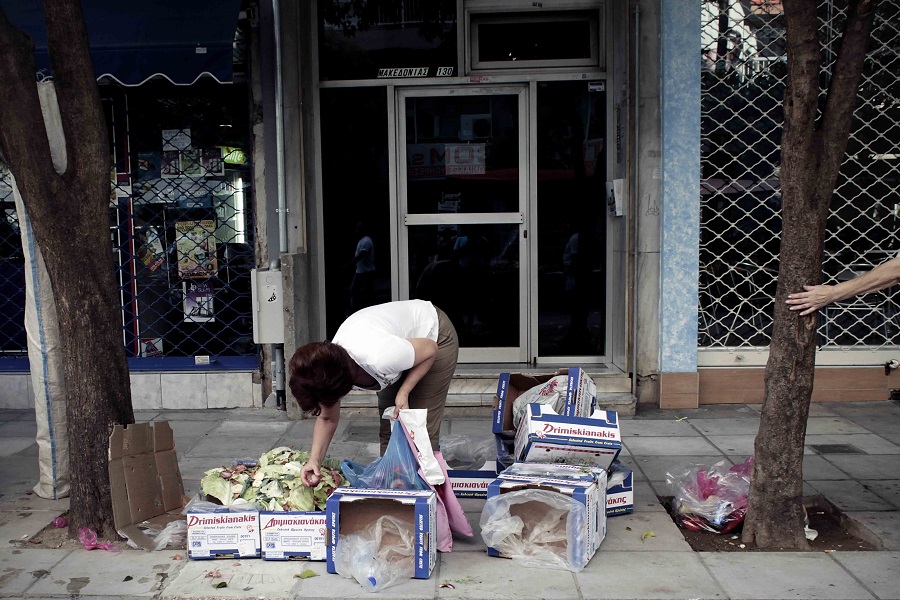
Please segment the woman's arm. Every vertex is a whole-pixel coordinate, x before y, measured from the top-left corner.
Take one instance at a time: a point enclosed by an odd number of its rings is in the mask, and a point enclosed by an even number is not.
[[[900,256],[881,264],[869,271],[853,279],[834,285],[828,285],[804,286],[804,292],[789,294],[786,302],[790,305],[790,310],[796,311],[800,310],[802,315],[810,314],[830,303],[846,299],[856,295],[883,289],[900,283]]]
[[[409,395],[416,385],[432,367],[437,353],[437,343],[427,338],[411,338],[407,340],[412,344],[415,353],[414,364],[409,370],[396,395],[394,418],[398,418],[399,410],[409,408]]]
[[[338,424],[340,416],[340,400],[333,405],[329,407],[322,406],[319,414],[314,425],[313,437],[309,459],[301,470],[301,479],[306,486],[313,487],[320,482],[320,468]]]

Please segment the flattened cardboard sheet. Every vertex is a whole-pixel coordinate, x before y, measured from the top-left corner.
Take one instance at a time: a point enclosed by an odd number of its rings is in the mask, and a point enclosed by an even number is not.
[[[118,425],[114,427],[109,440],[109,473],[115,526],[118,532],[142,548],[149,550],[155,549],[155,542],[141,530],[137,525],[149,520],[155,528],[163,527],[170,522],[182,518],[181,510],[185,504],[183,482],[178,466],[173,433],[168,422],[162,421],[154,423],[138,423],[127,426]]]

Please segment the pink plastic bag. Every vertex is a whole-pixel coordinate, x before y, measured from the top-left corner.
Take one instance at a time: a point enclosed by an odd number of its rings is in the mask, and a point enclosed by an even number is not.
[[[86,528],[82,528],[78,530],[78,539],[86,550],[101,549],[113,552],[120,552],[120,549],[110,542],[98,542],[97,534],[92,529]]]
[[[437,450],[434,454],[445,476],[445,483],[437,485],[428,484],[430,488],[436,492],[438,502],[437,513],[437,549],[441,552],[452,552],[453,538],[454,533],[466,537],[473,537],[474,533],[456,496],[449,481],[446,463],[441,453]],[[417,453],[417,448],[409,432],[403,427],[404,434],[415,456]]]

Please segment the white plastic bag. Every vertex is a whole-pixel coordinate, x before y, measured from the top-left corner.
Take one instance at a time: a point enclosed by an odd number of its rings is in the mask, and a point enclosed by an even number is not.
[[[336,572],[347,578],[355,578],[368,592],[377,592],[404,579],[408,579],[414,576],[414,533],[410,525],[392,516],[384,515],[358,533],[342,536],[339,540],[335,562]]]
[[[440,450],[448,466],[453,469],[462,470],[480,470],[487,461],[496,459],[496,444],[493,438],[476,439],[471,436],[459,435],[449,435],[440,440]]]
[[[399,411],[399,420],[406,431],[415,444],[417,452],[416,457],[423,477],[430,485],[440,485],[446,481],[440,465],[434,455],[427,428],[427,409],[404,409]],[[392,419],[394,408],[390,407],[384,411],[383,418]]]
[[[503,555],[526,566],[565,569],[575,572],[581,571],[587,563],[584,552],[580,551],[587,543],[587,516],[585,506],[568,496],[547,490],[525,489],[493,496],[486,501],[480,520],[482,536],[485,543]]]
[[[557,414],[562,414],[565,407],[568,379],[568,375],[558,375],[544,383],[533,387],[524,392],[513,401],[512,414],[514,427],[518,428],[519,424],[526,413],[526,406],[531,403],[550,405]]]

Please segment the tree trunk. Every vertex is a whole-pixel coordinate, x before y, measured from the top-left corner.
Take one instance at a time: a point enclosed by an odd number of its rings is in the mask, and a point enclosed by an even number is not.
[[[0,115],[0,147],[20,190],[50,277],[57,306],[66,382],[71,481],[70,534],[88,526],[104,537],[115,537],[107,462],[108,437],[114,423],[134,423],[128,369],[124,351],[109,234],[110,155],[108,137],[90,56],[84,19],[78,0],[43,0],[53,76],[67,148],[68,163],[64,173],[54,171],[37,93],[32,41],[26,35],[12,28],[0,10]]]
[[[824,109],[817,121],[822,54],[818,34],[815,0],[784,0],[787,34],[787,57],[788,75],[784,103],[785,116],[781,151],[782,237],[770,356],[765,371],[765,394],[759,431],[755,443],[755,461],[742,540],[762,548],[806,549],[802,502],[802,468],[806,427],[814,379],[818,315],[801,316],[789,310],[785,302],[788,294],[820,281],[826,221],[833,191],[846,148],[862,68],[874,15],[874,3],[869,0],[850,1],[847,24]]]

